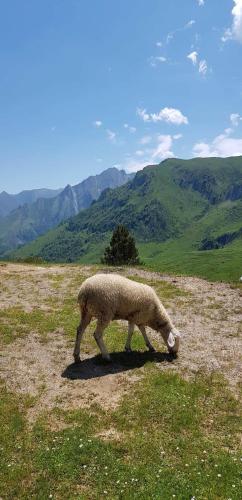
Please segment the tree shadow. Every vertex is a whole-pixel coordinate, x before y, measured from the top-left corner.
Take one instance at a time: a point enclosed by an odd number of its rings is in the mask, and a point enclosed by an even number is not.
[[[176,357],[172,354],[163,352],[156,352],[152,353],[148,351],[144,352],[132,351],[131,353],[121,352],[115,352],[111,353],[111,362],[109,363],[105,362],[100,355],[96,355],[90,358],[85,359],[79,363],[73,363],[67,366],[61,376],[73,380],[79,379],[86,380],[94,378],[99,378],[107,375],[120,373],[125,371],[143,367],[148,362],[173,362]]]

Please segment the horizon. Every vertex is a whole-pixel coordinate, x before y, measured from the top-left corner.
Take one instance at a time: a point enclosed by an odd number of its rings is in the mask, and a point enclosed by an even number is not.
[[[116,167],[129,173],[137,171],[150,164],[157,164],[168,158],[225,157],[242,155],[242,68],[240,63],[242,43],[242,0],[219,0],[188,0],[182,6],[180,0],[174,0],[162,5],[159,0],[124,2],[119,6],[108,0],[101,4],[95,0],[88,2],[52,0],[51,5],[46,0],[35,6],[28,0],[20,3],[14,0],[10,5],[3,5],[0,23],[0,48],[2,59],[0,137],[1,190],[12,194],[31,189],[58,189],[58,186],[74,185],[109,168]]]
[[[225,156],[227,157],[213,156],[207,157],[195,156],[191,158],[169,157],[162,160],[161,162],[152,164],[148,164],[142,167],[143,168],[134,172],[128,172],[123,168],[119,168],[116,166],[109,167],[103,170],[97,174],[93,174],[89,175],[76,184],[69,184],[69,183],[62,187],[48,187],[44,186],[30,189],[24,189],[20,191],[13,193],[8,192],[4,190],[0,191],[0,195],[4,193],[9,195],[13,195],[13,196],[25,191],[38,190],[63,190],[69,186],[74,187],[91,178],[113,169],[121,171],[124,171],[127,175],[132,174],[135,176],[138,172],[148,167],[153,167],[158,166],[164,163],[169,160],[187,161],[198,160],[214,160],[216,159],[223,160],[242,157],[242,155],[236,155],[232,156]]]

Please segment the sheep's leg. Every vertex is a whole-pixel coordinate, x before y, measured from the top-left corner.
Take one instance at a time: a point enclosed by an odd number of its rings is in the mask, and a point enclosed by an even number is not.
[[[130,352],[132,351],[131,346],[131,341],[134,330],[134,325],[135,327],[134,323],[130,323],[129,321],[128,328],[128,334],[125,346],[125,350],[128,352]]]
[[[108,326],[109,322],[110,321],[106,321],[105,323],[102,321],[98,320],[95,332],[94,333],[94,337],[99,348],[101,352],[103,359],[107,361],[111,361],[111,359],[104,342],[103,338],[103,334],[106,327]]]
[[[87,314],[86,314],[82,316],[81,321],[78,327],[77,328],[76,339],[74,351],[73,355],[74,357],[75,363],[80,362],[80,345],[84,332],[91,320],[91,316]]]
[[[142,325],[139,326],[140,331],[142,334],[145,341],[146,345],[150,352],[155,352],[155,350],[151,343],[150,342],[148,337],[146,333],[145,327]]]

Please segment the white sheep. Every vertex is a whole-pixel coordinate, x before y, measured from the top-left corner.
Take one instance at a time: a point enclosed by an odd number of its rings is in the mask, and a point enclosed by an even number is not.
[[[148,326],[161,333],[170,353],[177,354],[179,347],[179,331],[174,326],[166,311],[155,292],[151,287],[131,280],[116,274],[96,274],[83,282],[78,295],[78,301],[81,313],[81,320],[77,330],[76,341],[74,351],[74,358],[75,362],[80,362],[80,343],[85,330],[93,317],[97,319],[97,323],[94,335],[95,339],[104,359],[110,362],[110,357],[103,340],[103,333],[105,329],[112,320],[120,319],[128,321],[128,335],[125,347],[126,351],[131,351],[131,340],[135,325],[137,325],[143,336],[147,347],[151,351],[155,351],[147,336],[145,327]]]

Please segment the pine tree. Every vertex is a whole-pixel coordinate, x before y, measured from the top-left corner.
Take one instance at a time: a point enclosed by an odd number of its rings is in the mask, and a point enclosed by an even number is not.
[[[126,227],[122,225],[118,225],[114,231],[109,245],[105,250],[104,255],[102,262],[111,265],[132,265],[140,263],[137,249],[135,243],[134,239]]]

